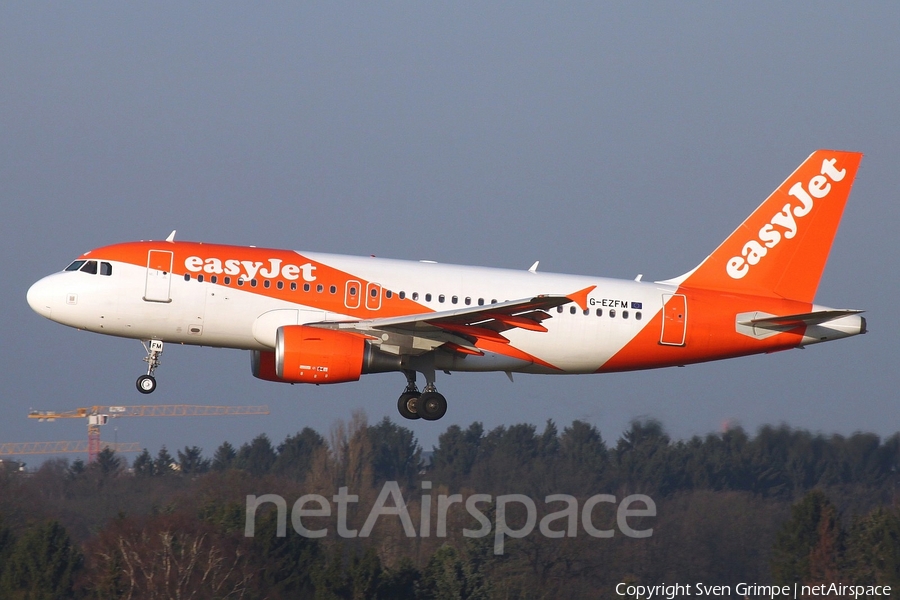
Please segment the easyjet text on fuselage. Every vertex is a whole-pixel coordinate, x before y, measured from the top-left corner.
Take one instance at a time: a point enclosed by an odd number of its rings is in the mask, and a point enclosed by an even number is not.
[[[226,275],[239,276],[244,279],[254,279],[258,275],[266,279],[281,278],[292,281],[301,278],[305,281],[309,282],[317,280],[314,274],[316,267],[308,262],[302,265],[284,264],[281,258],[269,258],[266,262],[232,259],[204,258],[197,256],[190,256],[185,259],[184,264],[186,270],[195,273],[222,274]]]

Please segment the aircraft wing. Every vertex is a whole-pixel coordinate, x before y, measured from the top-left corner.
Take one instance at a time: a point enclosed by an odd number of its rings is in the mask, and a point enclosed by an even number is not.
[[[465,354],[483,354],[477,347],[479,342],[510,343],[503,333],[514,328],[537,332],[548,331],[541,322],[552,317],[547,311],[556,307],[575,302],[584,309],[587,296],[596,286],[592,286],[569,295],[544,295],[480,306],[474,306],[438,312],[422,313],[394,317],[347,321],[307,323],[313,327],[353,331],[371,336],[386,351],[399,353],[420,354],[444,345],[450,350]]]

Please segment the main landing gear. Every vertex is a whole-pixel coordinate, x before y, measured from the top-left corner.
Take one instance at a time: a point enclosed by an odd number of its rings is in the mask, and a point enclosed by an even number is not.
[[[407,378],[407,385],[404,391],[398,399],[398,412],[406,419],[422,419],[434,421],[443,417],[447,410],[447,402],[444,396],[437,391],[432,377],[432,381],[428,382],[423,392],[419,392],[415,381],[416,375],[415,371],[405,370],[404,373]]]
[[[163,351],[163,342],[159,340],[149,340],[149,347],[147,342],[141,341],[148,354],[143,360],[148,363],[148,373],[137,378],[136,384],[137,390],[143,394],[150,394],[156,389],[157,383],[153,374],[160,363],[159,356]]]

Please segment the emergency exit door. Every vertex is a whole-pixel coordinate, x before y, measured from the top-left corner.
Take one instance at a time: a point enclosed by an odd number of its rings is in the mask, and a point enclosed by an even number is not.
[[[662,313],[662,329],[660,343],[664,345],[684,346],[686,337],[687,307],[686,300],[686,296],[682,294],[664,294],[663,299],[664,307]]]

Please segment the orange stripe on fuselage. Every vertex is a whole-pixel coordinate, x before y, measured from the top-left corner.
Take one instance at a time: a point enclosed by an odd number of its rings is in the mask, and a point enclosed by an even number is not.
[[[806,328],[802,327],[759,340],[736,332],[736,316],[741,313],[757,311],[773,314],[794,314],[810,312],[812,303],[785,300],[778,298],[759,296],[744,296],[713,291],[693,290],[682,287],[676,293],[685,295],[687,299],[686,341],[683,346],[664,345],[660,343],[662,328],[662,312],[657,312],[640,332],[618,352],[599,368],[597,372],[611,372],[675,366],[795,348],[802,340]]]
[[[367,309],[367,285],[380,284],[310,259],[295,251],[190,242],[130,242],[98,248],[85,254],[80,258],[107,259],[146,268],[149,250],[172,251],[174,256],[173,275],[182,277],[188,272],[195,281],[198,275],[204,275],[204,283],[210,283],[210,276],[217,276],[216,285],[358,318],[389,317],[435,312],[429,308],[408,298],[401,300],[394,290],[388,299],[386,291],[381,291],[376,303],[380,308]],[[360,284],[357,290],[358,308],[348,308],[345,304],[345,287],[348,281],[356,281]],[[303,292],[303,283],[310,283],[310,292]],[[290,283],[297,283],[297,290],[290,290]],[[323,292],[316,292],[318,284],[323,286]],[[224,277],[230,277],[230,284],[224,284]],[[283,284],[283,290],[276,287],[280,280]],[[238,278],[243,278],[243,285],[238,285]],[[331,294],[331,286],[336,287],[335,292]],[[270,287],[264,287],[267,280]]]

